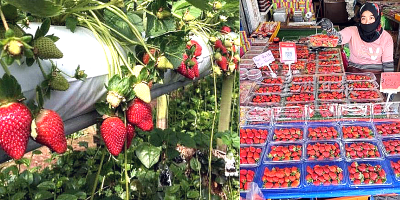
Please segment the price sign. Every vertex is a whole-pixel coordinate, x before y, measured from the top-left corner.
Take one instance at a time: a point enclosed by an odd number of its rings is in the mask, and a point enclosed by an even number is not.
[[[385,72],[381,74],[380,91],[386,93],[396,93],[400,91],[400,72]]]
[[[285,63],[293,63],[297,62],[296,44],[292,42],[281,42],[279,43],[280,57],[280,62]]]
[[[261,67],[269,65],[271,62],[275,61],[275,58],[274,58],[272,53],[270,49],[269,51],[268,51],[257,56],[253,57],[253,60],[258,68],[262,68]]]

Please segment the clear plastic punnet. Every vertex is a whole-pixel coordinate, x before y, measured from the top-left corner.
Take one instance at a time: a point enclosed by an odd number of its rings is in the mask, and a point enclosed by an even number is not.
[[[255,167],[259,166],[263,157],[265,146],[255,145],[240,145],[240,167]]]
[[[317,122],[321,121],[333,123],[337,123],[338,121],[338,113],[337,108],[338,110],[338,104],[332,103],[328,103],[321,101],[316,101],[316,105],[309,105],[307,108],[307,113],[306,118],[308,122]]]
[[[347,171],[346,166],[344,162],[332,161],[327,162],[306,162],[304,165],[304,175],[305,179],[304,186],[313,191],[328,190],[334,190],[346,187],[347,181]]]
[[[244,126],[240,128],[240,144],[247,144],[256,146],[258,145],[263,146],[267,143],[269,135],[272,134],[270,129],[268,128],[270,127],[256,126]]]
[[[319,65],[317,68],[316,72],[319,74],[324,74],[339,73],[343,73],[344,71],[343,65],[341,64],[333,64],[331,65]],[[319,64],[321,64],[320,62]]]
[[[269,125],[272,124],[273,120],[272,121],[273,114],[272,116],[273,109],[271,108],[255,107],[253,107],[249,109],[245,116],[247,121],[250,122],[262,122]]]
[[[376,121],[373,123],[375,127],[377,135],[381,138],[392,137],[399,137],[400,135],[400,121],[396,119],[397,120],[388,120],[376,122]]]
[[[388,161],[385,161],[390,163],[390,167],[393,173],[394,177],[394,179],[398,182],[400,182],[400,157],[395,157],[397,158],[393,158],[386,160]]]
[[[323,34],[316,34],[308,37],[309,39],[309,45],[312,47],[336,47],[338,44],[339,38],[336,36],[330,36]]]
[[[246,54],[242,56],[242,59],[252,59],[260,54],[250,54],[248,51]]]
[[[280,106],[281,99],[281,95],[278,93],[261,94],[257,94],[253,93],[249,98],[249,102],[247,103],[251,106],[268,107],[273,107]]]
[[[370,140],[366,141],[349,141],[343,142],[345,159],[348,161],[361,160],[383,160],[384,158],[384,154],[383,154],[380,142],[377,140]]]
[[[379,90],[375,89],[371,89],[369,90],[354,90],[348,91],[348,97],[350,102],[363,103],[369,103],[382,102],[384,98]]]
[[[301,162],[303,159],[303,143],[301,142],[284,143],[280,142],[270,142],[266,148],[266,152],[264,156],[264,162],[265,164],[270,163],[284,163],[297,162]]]
[[[339,106],[338,113],[340,117],[339,120],[343,122],[344,121],[364,121],[368,122],[372,121],[372,114],[371,107],[372,109],[372,104],[367,103],[365,104],[339,104]]]
[[[382,121],[382,120],[386,121],[390,119],[391,120],[400,120],[400,102],[384,102],[380,103],[374,103],[372,108],[373,118],[374,121]]]
[[[359,140],[374,140],[376,139],[376,135],[374,127],[372,123],[368,122],[342,122],[340,126],[340,129],[342,140],[346,141]]]
[[[283,164],[264,164],[260,166],[258,171],[256,181],[261,189],[262,191],[291,190],[295,190],[303,187],[303,163],[285,163]],[[283,183],[279,180],[278,175],[280,178],[283,174],[283,179],[288,180],[287,183],[285,180]]]
[[[387,158],[400,158],[400,137],[394,137],[392,138],[382,138],[382,149],[384,153]]]
[[[390,164],[386,161],[353,161],[347,163],[347,169],[349,174],[348,179],[350,187],[371,187],[388,186],[393,184],[392,176],[390,172],[389,166]]]
[[[249,191],[249,183],[254,181],[256,174],[257,168],[253,167],[241,167],[240,170],[240,192],[242,193]]]
[[[306,127],[306,139],[311,141],[328,140],[339,140],[341,139],[341,135],[339,130],[339,126],[338,124],[320,123],[308,123]]]
[[[321,82],[319,83],[318,84],[318,91],[327,91],[338,90],[342,90],[346,89],[346,84],[343,82]]]
[[[378,89],[379,87],[378,83],[375,81],[351,81],[346,84],[347,85],[347,89],[351,91],[352,90],[365,90]]]
[[[296,123],[303,123],[305,120],[306,113],[305,106],[290,106],[286,107],[274,107],[273,110],[273,116],[274,124],[289,123],[293,122]]]
[[[305,129],[304,125],[298,124],[294,125],[288,124],[290,125],[284,124],[286,125],[280,124],[281,125],[277,124],[273,128],[271,133],[270,142],[303,142],[305,139]]]
[[[320,141],[307,141],[304,146],[304,160],[308,162],[312,162],[331,161],[339,161],[343,160],[343,149],[340,140],[322,140]]]
[[[376,81],[376,78],[374,74],[369,72],[365,72],[367,73],[346,73],[346,78],[347,82],[358,81]]]
[[[282,91],[283,85],[271,84],[257,84],[253,89],[253,93],[261,94],[274,93],[280,93]]]

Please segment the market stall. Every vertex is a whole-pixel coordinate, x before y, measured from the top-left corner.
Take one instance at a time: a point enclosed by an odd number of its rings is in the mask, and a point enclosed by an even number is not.
[[[242,57],[240,66],[241,90],[240,168],[241,196],[245,197],[247,193],[256,194],[255,190],[250,190],[250,183],[255,182],[265,198],[297,198],[334,197],[396,193],[400,192],[399,165],[400,152],[396,150],[400,140],[399,102],[384,102],[385,98],[379,89],[379,85],[373,73],[346,73],[340,46],[337,46],[337,39],[320,33],[316,34],[316,29],[286,31],[277,29],[277,36],[284,42],[294,43],[297,54],[297,61],[289,64],[280,62],[283,52],[278,42],[274,42],[272,33],[267,35],[263,41],[261,36],[251,41],[248,50]],[[254,58],[269,51],[276,60],[260,66]]]

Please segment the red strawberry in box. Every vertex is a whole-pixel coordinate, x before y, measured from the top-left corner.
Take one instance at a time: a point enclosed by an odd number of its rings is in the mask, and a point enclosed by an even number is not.
[[[343,169],[339,167],[336,165],[331,164],[327,165],[320,165],[318,164],[312,167],[310,166],[306,166],[306,170],[307,174],[305,180],[306,178],[307,183],[312,184],[315,186],[328,186],[342,184],[343,182]]]
[[[241,169],[240,172],[240,190],[248,190],[248,183],[253,182],[255,174],[255,171],[250,169]]]
[[[395,135],[400,133],[400,123],[398,122],[395,122],[391,123],[387,123],[375,124],[376,129],[378,134],[383,135],[381,136],[386,136]]]
[[[343,138],[346,139],[372,139],[374,138],[374,134],[370,127],[366,126],[343,126],[342,128]]]
[[[392,139],[394,140],[383,140],[382,142],[384,146],[386,152],[388,156],[391,155],[396,155],[400,154],[400,140],[396,139]]]
[[[263,175],[261,179],[263,182],[263,188],[296,188],[300,186],[300,183],[301,171],[297,166],[287,167],[281,166],[271,167],[273,168],[265,167]]]
[[[317,127],[309,127],[308,129],[308,133],[307,137],[312,140],[320,140],[331,139],[335,139],[339,137],[339,134],[335,127],[331,126],[319,126]]]
[[[381,165],[371,162],[371,164],[367,162],[365,163],[361,163],[353,162],[348,166],[349,176],[352,185],[364,185],[377,184],[381,184],[386,183],[387,179],[386,178],[386,173],[384,169],[383,169]]]
[[[391,166],[395,174],[396,179],[399,180],[400,178],[400,160],[394,161],[392,160],[391,162],[390,160]]]
[[[340,157],[340,147],[338,143],[336,142],[313,142],[307,144],[306,149],[307,160],[330,160],[339,159]]]
[[[240,150],[240,164],[246,164],[253,165],[257,164],[260,159],[262,151],[262,149],[261,147],[257,147],[252,146],[248,147],[241,147]]]
[[[303,132],[302,128],[290,127],[292,128],[277,128],[274,130],[274,134],[272,140],[275,141],[298,141],[303,139]]]
[[[302,153],[302,145],[298,144],[292,144],[280,145],[276,144],[278,145],[273,145],[271,146],[267,157],[272,161],[289,161],[291,160],[296,161],[300,161],[300,160]]]
[[[381,155],[378,149],[378,146],[373,143],[367,142],[352,142],[350,143],[346,143],[345,145],[346,157],[352,159],[371,158],[379,158],[382,156]]]
[[[240,131],[240,144],[262,144],[266,142],[268,135],[268,130],[266,129],[245,128],[244,128],[241,128]]]

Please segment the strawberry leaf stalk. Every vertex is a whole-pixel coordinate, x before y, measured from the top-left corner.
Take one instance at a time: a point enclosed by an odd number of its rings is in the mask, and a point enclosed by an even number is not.
[[[30,111],[27,106],[26,106],[20,102],[25,99],[21,91],[21,87],[18,83],[16,79],[12,75],[4,74],[0,81],[0,146],[8,155],[14,159],[20,159],[25,153],[31,129],[32,116]]]

